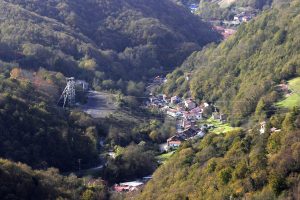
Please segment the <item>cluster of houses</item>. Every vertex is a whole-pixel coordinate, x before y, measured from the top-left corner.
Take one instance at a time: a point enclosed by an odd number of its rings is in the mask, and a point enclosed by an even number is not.
[[[249,12],[244,11],[242,12],[241,12],[237,14],[233,17],[233,20],[224,20],[220,23],[225,25],[228,26],[237,26],[245,22],[248,22],[256,16],[258,14],[254,11],[247,11]]]
[[[251,12],[242,12],[240,13],[235,15],[233,19],[235,21],[239,23],[247,22],[254,18],[256,15],[255,13]]]
[[[179,147],[181,144],[183,142],[190,139],[198,137],[199,138],[201,138],[205,135],[206,131],[205,129],[200,129],[190,128],[180,132],[179,132],[175,135],[167,139],[167,144],[164,150],[166,151],[171,149],[175,149]]]
[[[125,182],[117,184],[116,183],[113,187],[113,191],[118,192],[132,192],[136,191],[141,190],[148,181],[152,179],[152,176],[145,176],[147,177],[143,177],[142,180],[138,180],[129,182]]]
[[[176,148],[180,146],[182,142],[195,137],[201,138],[204,136],[208,129],[213,127],[205,125],[198,127],[197,122],[201,121],[204,117],[210,117],[206,115],[210,115],[208,112],[204,114],[205,109],[215,110],[216,111],[215,107],[205,102],[198,105],[193,99],[189,98],[185,99],[175,96],[168,98],[167,95],[162,94],[155,96],[150,96],[149,101],[146,103],[148,108],[155,108],[166,114],[168,116],[176,120],[176,134],[168,139],[166,144],[164,148],[165,151]],[[227,116],[218,112],[212,112],[212,118],[221,122],[226,122]]]
[[[255,10],[251,10],[249,11],[236,12],[238,13],[234,15],[234,16],[232,20],[224,20],[212,19],[208,21],[209,23],[213,25],[213,28],[221,34],[225,40],[232,35],[236,33],[236,27],[243,23],[248,22],[252,19],[257,15],[257,11]]]

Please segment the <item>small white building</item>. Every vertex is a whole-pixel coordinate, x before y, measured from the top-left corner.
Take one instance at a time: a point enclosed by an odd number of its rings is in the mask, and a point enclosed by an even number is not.
[[[183,113],[176,111],[178,110],[170,109],[168,110],[167,110],[166,114],[172,117],[176,118],[181,116],[182,114]]]
[[[170,103],[173,104],[177,104],[180,100],[181,99],[177,96],[172,96],[174,97],[171,97]]]
[[[264,121],[260,123],[260,134],[264,134],[266,129],[266,122]]]
[[[196,136],[196,137],[203,138],[205,136],[205,132],[201,130],[201,131],[198,132]]]
[[[187,100],[186,99],[184,103],[186,108],[190,110],[195,108],[196,107],[196,103],[190,99]]]

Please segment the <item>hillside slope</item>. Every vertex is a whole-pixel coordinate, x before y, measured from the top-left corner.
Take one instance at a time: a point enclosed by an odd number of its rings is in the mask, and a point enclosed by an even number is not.
[[[104,185],[100,184],[96,187],[91,188],[84,185],[84,180],[80,179],[73,175],[67,176],[63,176],[59,175],[59,171],[53,168],[46,170],[32,170],[29,166],[19,163],[14,163],[8,160],[0,159],[0,193],[1,199],[5,200],[14,199],[48,199],[79,199],[88,196],[99,199],[103,199],[103,200],[108,198],[108,194]]]
[[[200,0],[199,7],[197,14],[201,16],[204,19],[232,19],[234,15],[242,11],[246,11],[262,10],[267,7],[268,7],[272,4],[273,0],[210,0],[208,1],[204,0]]]
[[[234,36],[217,46],[212,46],[202,51],[193,54],[185,61],[181,69],[175,70],[172,74],[168,75],[169,80],[163,90],[167,93],[173,93],[183,95],[190,91],[191,95],[198,100],[204,100],[212,102],[219,106],[223,112],[230,114],[233,124],[238,124],[246,117],[250,115],[254,112],[260,116],[270,115],[274,110],[273,103],[280,98],[280,92],[276,89],[276,85],[280,84],[282,80],[287,80],[300,75],[299,50],[299,24],[300,8],[299,1],[293,1],[272,9],[263,13],[261,16],[247,24],[242,25]],[[185,77],[189,72],[192,78],[188,80]]]
[[[300,185],[300,177],[299,173],[300,165],[300,159],[299,155],[300,147],[300,114],[292,112],[286,115],[279,116],[280,120],[275,123],[283,131],[271,133],[269,128],[263,136],[259,134],[258,127],[253,127],[252,131],[232,131],[225,134],[218,135],[213,133],[209,133],[200,141],[188,141],[164,164],[154,173],[153,178],[146,186],[143,190],[141,195],[136,199],[145,200],[183,199],[196,200],[231,200],[229,199],[274,200],[299,199],[300,192],[298,189]],[[267,126],[275,125],[273,122]]]
[[[178,66],[193,50],[199,50],[204,44],[219,40],[219,35],[213,31],[209,25],[205,24],[185,9],[168,0],[161,1],[157,0],[144,1],[140,0],[126,0],[122,1],[112,0],[90,0],[86,1],[74,0],[61,1],[53,0],[40,0],[36,1],[30,0],[23,1],[17,0],[5,0],[0,2],[0,26],[1,30],[0,37],[0,59],[7,61],[16,61],[23,67],[37,68],[41,66],[54,71],[59,71],[69,76],[73,75],[92,80],[93,75],[97,71],[97,79],[94,83],[101,85],[103,80],[111,79],[115,80],[124,79],[140,80],[144,77],[150,76]]]
[[[64,78],[61,73],[48,72],[44,70],[40,70],[34,75],[27,71],[28,76],[35,76],[34,80],[30,81],[29,79],[22,78],[20,74],[24,73],[15,68],[11,70],[10,67],[6,67],[1,62],[0,75],[1,73],[0,85],[0,157],[18,162],[22,162],[29,165],[33,168],[43,169],[49,167],[55,167],[62,171],[78,170],[78,159],[82,159],[82,167],[85,168],[98,164],[97,138],[100,133],[97,128],[97,124],[88,116],[77,111],[70,112],[59,108],[56,104],[59,94],[59,88],[64,82]]]
[[[215,103],[230,114],[233,122],[247,121],[250,128],[231,131],[225,134],[208,133],[203,139],[193,139],[185,142],[173,156],[154,173],[153,178],[145,187],[138,199],[201,199],[206,200],[210,199],[225,200],[235,199],[272,200],[299,199],[300,169],[299,145],[300,129],[300,113],[298,108],[294,108],[287,112],[279,112],[271,106],[280,95],[275,89],[282,79],[287,80],[300,75],[299,49],[300,0],[280,3],[264,13],[254,21],[240,27],[236,35],[217,46],[212,46],[192,55],[183,65],[181,69],[176,70],[168,76],[168,81],[164,91],[188,96],[189,90],[194,98],[209,100]],[[266,120],[266,127],[264,133],[260,132],[260,126],[257,120],[245,120],[254,110],[258,120]]]

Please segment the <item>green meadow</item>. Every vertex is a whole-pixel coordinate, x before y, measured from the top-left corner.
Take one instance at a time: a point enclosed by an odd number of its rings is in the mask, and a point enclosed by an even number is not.
[[[281,101],[276,104],[278,107],[291,109],[297,106],[300,106],[300,77],[293,79],[288,82],[289,89],[292,91],[291,95],[285,98]]]

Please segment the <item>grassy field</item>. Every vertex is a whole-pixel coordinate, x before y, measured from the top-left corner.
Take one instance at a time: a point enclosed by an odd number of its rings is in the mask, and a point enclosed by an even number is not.
[[[208,124],[213,125],[217,128],[210,129],[210,132],[212,132],[216,134],[224,133],[237,129],[231,126],[227,123],[223,123],[217,120],[215,120],[212,118],[209,119],[203,122],[202,124]]]
[[[158,161],[159,160],[161,162],[165,162],[176,152],[174,151],[170,151],[172,152],[165,153],[160,155],[156,157]]]
[[[276,104],[279,107],[283,108],[287,108],[291,109],[297,106],[300,106],[300,77],[293,79],[288,82],[289,89],[292,91],[292,94]]]

